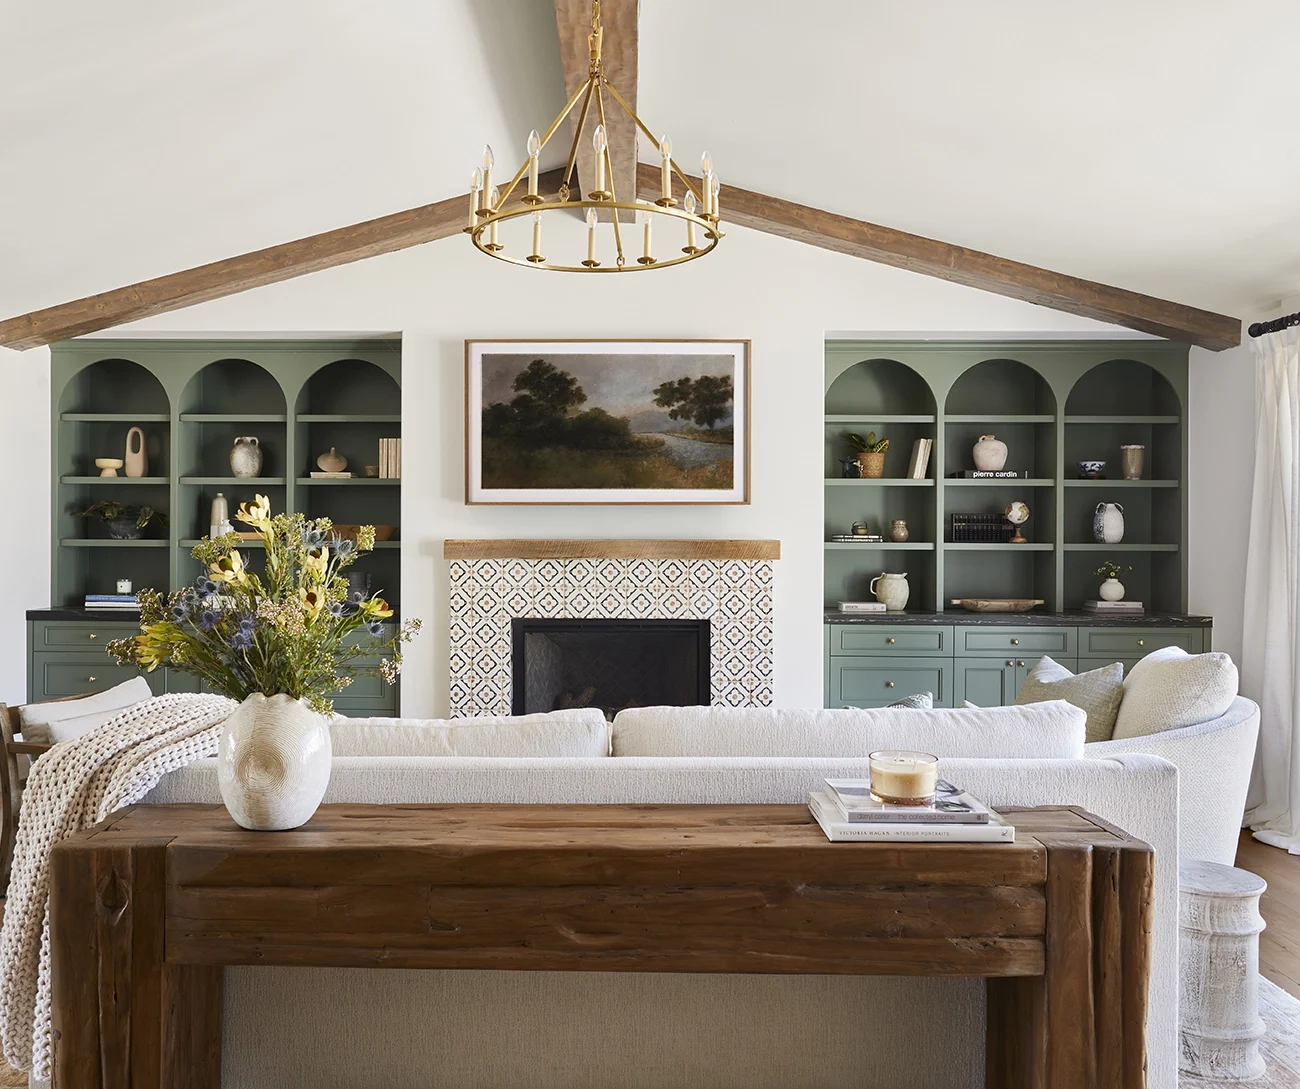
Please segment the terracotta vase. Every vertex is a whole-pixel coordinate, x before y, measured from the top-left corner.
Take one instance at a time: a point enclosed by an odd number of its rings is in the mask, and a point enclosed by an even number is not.
[[[219,787],[225,806],[236,823],[249,830],[284,830],[299,827],[315,814],[330,780],[332,749],[329,721],[302,701],[283,694],[268,696],[256,693],[249,695],[224,723],[218,754]]]

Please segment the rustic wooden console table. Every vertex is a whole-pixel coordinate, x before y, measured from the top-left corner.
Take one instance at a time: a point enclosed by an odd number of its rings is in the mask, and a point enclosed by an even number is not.
[[[1144,1083],[1153,857],[1150,847],[1078,809],[1014,810],[1016,845],[830,844],[802,806],[475,806],[325,805],[305,828],[289,833],[244,833],[216,806],[132,807],[53,851],[51,909],[56,1089],[179,1087],[215,1089],[220,1085],[222,966],[230,964],[505,969],[976,976],[988,978],[987,1086],[1139,1089]]]

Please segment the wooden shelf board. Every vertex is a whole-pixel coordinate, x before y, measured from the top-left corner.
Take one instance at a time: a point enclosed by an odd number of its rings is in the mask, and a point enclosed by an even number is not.
[[[284,477],[245,477],[223,476],[181,476],[178,482],[183,485],[208,485],[212,484],[261,486],[283,486],[286,481]]]
[[[386,478],[362,477],[340,478],[322,478],[300,477],[295,480],[296,485],[308,485],[312,486],[333,485],[353,486],[357,485],[376,486],[399,486],[402,478]]]
[[[949,414],[944,417],[947,424],[1051,424],[1056,422],[1056,416],[1052,414]]]
[[[827,541],[823,543],[826,550],[853,551],[889,550],[900,551],[906,550],[917,551],[933,551],[935,547],[934,542],[867,542],[863,543]]]
[[[201,423],[269,423],[286,422],[286,414],[232,413],[180,413],[180,422]]]
[[[989,543],[945,542],[942,546],[944,550],[959,551],[990,551],[1013,552],[1051,552],[1055,547],[1052,543],[1031,542],[1015,545],[1008,543]]]
[[[81,548],[112,547],[165,548],[169,545],[167,540],[148,539],[128,540],[76,538],[64,538],[59,542],[62,547]]]
[[[850,424],[874,424],[878,423],[917,424],[935,423],[937,419],[936,414],[914,414],[879,413],[875,414],[826,414],[824,420],[827,425]]]
[[[1123,542],[1112,544],[1090,542],[1088,543],[1068,543],[1063,546],[1065,552],[1104,552],[1108,551],[1131,552],[1169,553],[1178,552],[1180,547],[1176,544],[1136,543]]]
[[[401,414],[329,414],[305,413],[294,416],[297,423],[384,423],[401,424]]]
[[[944,487],[991,486],[1052,487],[1056,482],[1050,478],[981,478],[977,479],[963,478],[952,478],[944,477]]]
[[[166,413],[94,413],[66,412],[60,414],[59,419],[63,421],[74,422],[113,422],[136,423],[166,423],[170,421],[170,416]]]
[[[1180,486],[1181,481],[1164,479],[1118,480],[1067,479],[1063,482],[1066,487],[1123,488],[1176,488]]]
[[[591,539],[569,540],[537,539],[449,539],[444,541],[444,559],[629,559],[774,560],[780,558],[780,541],[767,539]]]
[[[177,541],[178,547],[189,550],[202,543],[200,538],[187,538]],[[266,546],[263,540],[244,540],[238,547],[243,548],[258,549],[262,549]]]
[[[102,477],[98,475],[88,476],[75,476],[69,475],[60,477],[60,484],[91,485],[117,485],[121,484],[136,485],[166,485],[170,482],[168,477],[146,477],[132,478],[123,476],[111,477]]]
[[[1179,416],[1141,415],[1067,415],[1064,421],[1068,424],[1134,424],[1175,425],[1181,422]]]
[[[886,486],[909,487],[934,487],[934,480],[930,478],[915,479],[905,478],[826,478],[824,483],[828,486]]]

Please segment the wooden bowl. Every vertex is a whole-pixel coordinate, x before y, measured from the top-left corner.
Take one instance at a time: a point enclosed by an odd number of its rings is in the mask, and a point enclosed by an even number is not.
[[[341,538],[356,541],[362,526],[361,524],[337,524],[333,524],[333,533]],[[376,542],[388,541],[396,531],[397,527],[393,525],[374,525]]]
[[[964,599],[952,599],[951,604],[973,612],[1004,613],[1018,613],[1027,612],[1038,605],[1044,604],[1044,599],[1002,599],[966,598]]]

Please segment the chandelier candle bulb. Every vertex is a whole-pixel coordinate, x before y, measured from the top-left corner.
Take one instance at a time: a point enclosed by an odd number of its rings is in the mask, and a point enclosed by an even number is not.
[[[693,219],[687,219],[687,244],[682,251],[688,254],[693,254],[696,250],[695,224]],[[693,192],[688,190],[684,199],[683,209],[688,216],[694,216],[696,212],[696,201]]]
[[[482,160],[482,190],[485,203],[492,188],[491,174],[494,163],[494,156],[490,145],[485,145]]]
[[[653,263],[654,259],[652,255],[652,217],[646,211],[642,211],[637,213],[643,227],[643,255],[639,263],[646,264]]]
[[[594,191],[589,195],[594,199],[601,199],[605,192],[606,183],[605,160],[605,154],[607,147],[607,138],[605,126],[601,124],[596,126],[593,136],[593,145],[595,153],[595,184]]]
[[[671,141],[669,136],[665,134],[661,137],[659,148],[662,157],[661,168],[661,198],[658,203],[667,206],[673,204],[672,191],[671,168]]]
[[[937,786],[937,757],[931,754],[902,750],[881,750],[869,754],[871,798],[885,804],[909,806],[923,806],[932,804]]]
[[[498,250],[502,248],[499,242],[498,235],[499,220],[493,219],[490,225],[489,232],[489,240],[487,244],[489,249]],[[500,200],[500,193],[498,187],[493,186],[489,195],[490,206],[495,209]]]
[[[540,253],[541,231],[541,211],[535,211],[532,215],[533,224],[532,229],[532,252],[527,259],[533,263],[541,263],[544,259]]]
[[[710,204],[712,216],[716,223],[720,216],[719,207],[720,181],[716,173],[711,172],[710,183],[710,195],[711,199]]]
[[[587,259],[582,263],[588,267],[596,267],[600,264],[595,259],[595,249],[597,220],[597,214],[595,208],[588,208],[585,219],[588,231],[587,244]]]
[[[482,171],[477,168],[473,171],[470,194],[471,198],[467,229],[472,231],[476,224],[478,211],[480,206],[480,194],[482,187]]]
[[[535,199],[538,194],[539,155],[541,148],[541,141],[538,133],[535,129],[530,132],[527,144],[527,150],[529,158],[528,183],[528,196]]]

